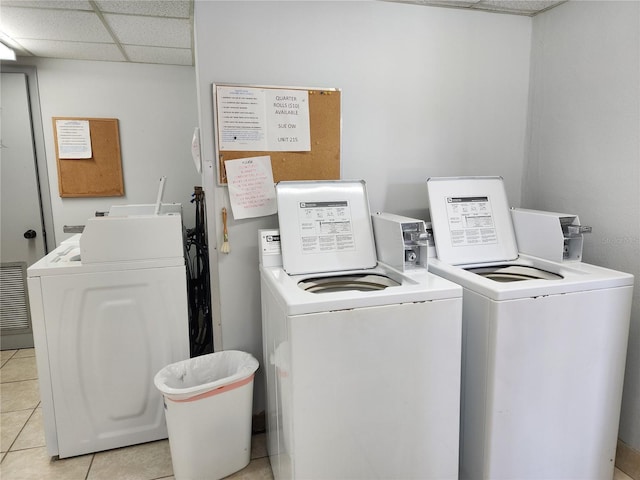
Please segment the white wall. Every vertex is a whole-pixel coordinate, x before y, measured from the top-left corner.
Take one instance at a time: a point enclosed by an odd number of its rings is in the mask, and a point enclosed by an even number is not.
[[[211,84],[215,82],[330,87],[342,89],[342,178],[366,179],[372,212],[380,210],[425,218],[427,201],[425,181],[428,176],[490,174],[504,176],[509,197],[514,205],[519,204],[525,140],[529,74],[531,18],[382,2],[201,2],[195,3],[198,91],[204,158],[212,163],[214,156],[212,123]],[[221,320],[222,338],[217,340],[224,349],[239,348],[262,358],[257,241],[257,228],[276,226],[276,217],[230,222],[231,254],[219,256],[212,250],[215,318]],[[210,191],[209,217],[215,220],[220,232],[220,209],[227,198],[226,188],[213,186],[214,169],[209,162],[206,173]],[[264,408],[262,378],[256,382],[256,412]],[[209,241],[213,245],[216,234],[213,230]]]
[[[582,223],[593,226],[593,233],[585,238],[584,261],[632,273],[636,276],[636,280],[619,437],[626,443],[640,451],[640,287],[637,282],[640,277],[640,2],[569,2],[535,17],[533,31],[530,119],[530,140],[523,184],[522,204],[526,207],[578,214]]]
[[[113,204],[155,203],[160,177],[166,174],[167,180],[163,202],[182,202],[186,226],[194,226],[194,206],[189,203],[194,186],[202,183],[195,169],[190,153],[191,137],[197,124],[197,105],[195,69],[191,67],[66,60],[21,58],[20,64],[36,66],[37,71],[55,234],[55,245],[70,235],[63,233],[63,225],[82,225],[97,211],[107,210]],[[123,197],[77,198],[60,198],[53,135],[52,117],[118,118],[125,193]]]

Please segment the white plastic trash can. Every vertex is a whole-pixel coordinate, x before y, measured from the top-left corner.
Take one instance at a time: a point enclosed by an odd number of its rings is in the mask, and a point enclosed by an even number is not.
[[[250,462],[253,379],[259,364],[253,356],[245,352],[229,350],[205,355],[178,362],[165,367],[156,374],[153,382],[164,397],[165,410],[174,475],[177,480],[216,480],[227,476],[247,466]]]

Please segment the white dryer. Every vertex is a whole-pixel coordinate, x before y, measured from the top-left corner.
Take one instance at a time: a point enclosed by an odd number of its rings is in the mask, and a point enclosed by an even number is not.
[[[463,346],[460,474],[463,479],[595,480],[610,479],[613,474],[629,326],[633,283],[632,275],[578,262],[554,262],[518,253],[505,191],[501,177],[431,178],[427,181],[431,215],[438,259],[430,259],[430,271],[463,286]]]
[[[261,263],[264,364],[266,373],[268,450],[275,479],[365,479],[384,478],[457,479],[461,334],[461,287],[420,269],[409,275],[377,262],[364,182],[329,181],[325,182],[281,182],[276,185],[283,262]],[[263,234],[267,253],[277,237]]]
[[[179,214],[91,218],[82,234],[70,239],[28,269],[28,284],[47,450],[50,456],[67,457],[160,439],[167,437],[162,397],[153,384],[153,377],[164,366],[189,357],[186,279],[182,242],[182,222]]]

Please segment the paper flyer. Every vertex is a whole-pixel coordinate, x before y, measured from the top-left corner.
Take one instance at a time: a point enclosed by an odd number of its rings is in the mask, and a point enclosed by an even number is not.
[[[270,156],[264,156],[225,161],[231,208],[235,219],[249,218],[276,214],[277,208],[275,190]]]

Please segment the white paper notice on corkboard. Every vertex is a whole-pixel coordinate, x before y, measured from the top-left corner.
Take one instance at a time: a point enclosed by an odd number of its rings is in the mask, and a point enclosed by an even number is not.
[[[89,120],[56,120],[56,128],[58,151],[58,157],[61,159],[85,159],[92,158],[91,138],[89,124]]]

